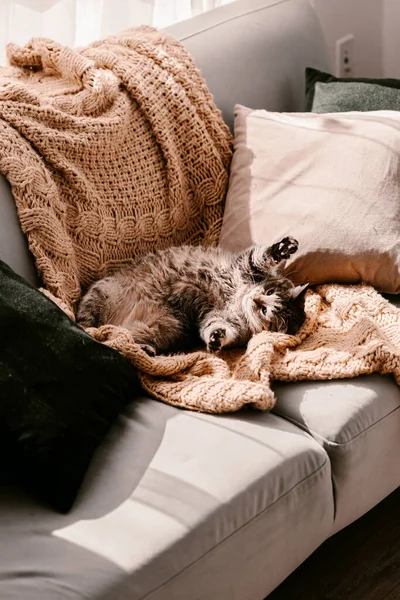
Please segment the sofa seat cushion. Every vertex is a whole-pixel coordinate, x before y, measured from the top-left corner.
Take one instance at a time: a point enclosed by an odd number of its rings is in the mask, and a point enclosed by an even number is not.
[[[313,435],[326,451],[330,458],[335,500],[335,532],[353,521],[369,510],[400,485],[400,389],[391,377],[375,374],[344,380],[311,382],[275,383],[274,390],[277,396],[277,402],[274,412]]]
[[[143,399],[128,407],[96,453],[73,509],[66,516],[52,512],[9,485],[0,488],[0,575],[2,600],[42,600],[86,598],[92,600],[138,599],[191,600],[262,598],[276,586],[331,534],[333,522],[333,502],[329,461],[325,451],[313,438],[287,421],[271,414],[251,411],[225,416],[213,416],[181,411],[149,399]]]

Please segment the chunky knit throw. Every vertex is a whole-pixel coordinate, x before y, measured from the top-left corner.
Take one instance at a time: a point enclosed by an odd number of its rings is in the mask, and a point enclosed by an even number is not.
[[[150,28],[139,28],[75,52],[44,39],[32,40],[25,48],[9,47],[9,60],[14,67],[2,71],[0,81],[0,170],[11,183],[20,219],[46,288],[45,292],[74,319],[74,308],[83,288],[109,271],[128,263],[132,256],[164,246],[182,243],[215,244],[218,240],[231,155],[231,138],[194,63],[178,42]],[[134,341],[127,330],[109,325],[87,331],[95,338],[126,355],[138,369],[143,387],[154,397],[177,406],[205,412],[230,412],[249,404],[261,410],[269,410],[275,402],[270,386],[272,380],[331,379],[375,372],[392,373],[400,384],[400,312],[370,287],[325,285],[306,292],[306,322],[296,336],[265,332],[253,337],[246,349],[223,352],[217,356],[201,351],[173,356],[149,357]]]
[[[47,39],[36,38],[24,47],[8,45],[8,57],[11,67],[0,70],[0,170],[11,183],[22,227],[47,290],[73,310],[83,288],[110,270],[126,265],[135,256],[157,248],[185,243],[216,245],[221,224],[231,156],[231,136],[195,63],[183,46],[170,36],[143,26],[106,39],[79,50],[72,50]]]

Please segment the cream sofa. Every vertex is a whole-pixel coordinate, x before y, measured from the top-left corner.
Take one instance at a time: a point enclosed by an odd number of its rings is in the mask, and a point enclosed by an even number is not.
[[[211,416],[178,410],[142,396],[122,415],[95,456],[75,506],[68,515],[57,514],[30,500],[14,486],[0,484],[0,600],[249,600],[262,600],[327,538],[368,511],[400,484],[400,391],[390,378],[370,376],[343,381],[276,384],[277,408],[268,415],[249,410],[227,416]],[[330,68],[319,25],[307,0],[241,0],[169,29],[193,53],[228,124],[232,125],[234,103],[277,111],[298,111],[304,108],[304,67]],[[0,257],[29,280],[36,283],[35,270],[16,217],[12,196],[7,181],[0,179]]]

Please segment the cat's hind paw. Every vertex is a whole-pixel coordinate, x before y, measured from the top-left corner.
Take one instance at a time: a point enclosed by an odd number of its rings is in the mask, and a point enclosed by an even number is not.
[[[156,355],[156,351],[154,347],[148,344],[139,344],[140,348],[146,352],[150,357],[154,357]]]

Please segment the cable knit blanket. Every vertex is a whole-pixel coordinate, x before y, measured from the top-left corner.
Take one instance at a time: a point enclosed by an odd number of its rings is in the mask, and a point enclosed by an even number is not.
[[[173,244],[216,244],[220,230],[232,151],[231,135],[214,103],[204,80],[185,48],[170,36],[148,27],[140,27],[110,37],[79,50],[72,50],[47,39],[36,38],[24,47],[8,45],[8,60],[13,67],[0,69],[0,170],[11,183],[22,227],[47,290],[62,301],[72,310],[81,295],[81,289],[111,270],[128,264],[133,256]]]
[[[0,71],[0,170],[11,183],[21,223],[45,287],[45,292],[73,319],[75,306],[84,287],[110,270],[124,266],[134,256],[156,248],[183,243],[217,244],[231,156],[231,136],[191,58],[177,41],[150,28],[139,28],[74,51],[44,39],[34,39],[25,47],[8,46],[10,67]],[[127,330],[110,326],[87,330],[92,336],[122,353],[137,367],[144,388],[154,397],[177,406],[205,412],[230,412],[249,404],[261,410],[269,410],[275,402],[270,386],[272,380],[331,379],[375,372],[392,373],[399,384],[400,312],[370,287],[325,285],[306,292],[306,322],[296,336],[264,332],[252,338],[247,349],[223,352],[218,356],[201,351],[173,356],[150,357],[137,346]]]

